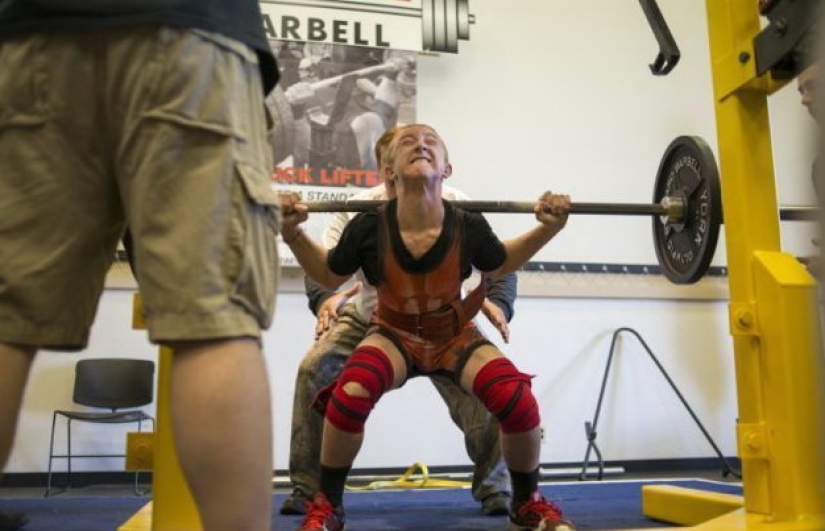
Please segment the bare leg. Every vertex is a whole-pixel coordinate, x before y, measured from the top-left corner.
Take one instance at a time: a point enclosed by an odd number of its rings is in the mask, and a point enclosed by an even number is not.
[[[351,466],[359,452],[363,442],[364,434],[347,432],[341,430],[337,428],[325,419],[321,453],[321,463],[325,466],[333,468],[341,468]],[[358,396],[366,396],[366,391],[363,395],[355,395]]]
[[[536,428],[528,432],[506,434],[501,432],[501,437],[502,455],[509,469],[520,472],[532,472],[539,466],[540,452],[540,428]]]
[[[272,418],[269,385],[264,361],[258,342],[252,339],[231,340],[189,343],[175,345],[172,382],[172,412],[176,443],[182,467],[201,515],[204,531],[232,530],[237,531],[263,531],[271,528],[272,513],[271,486],[273,466],[272,447]]]
[[[4,469],[10,455],[16,432],[22,400],[29,374],[36,352],[35,348],[16,346],[0,343],[0,473]]]

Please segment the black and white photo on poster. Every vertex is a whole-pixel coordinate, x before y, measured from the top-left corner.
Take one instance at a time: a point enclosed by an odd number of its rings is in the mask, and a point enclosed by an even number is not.
[[[364,190],[380,184],[374,152],[375,141],[389,128],[399,124],[415,123],[416,110],[416,52],[312,42],[283,41],[271,39],[270,44],[278,59],[281,75],[279,85],[266,99],[270,113],[281,122],[280,135],[270,137],[275,163],[272,179],[276,190],[299,192],[306,201],[344,200]],[[313,214],[305,226],[309,233],[319,241],[329,215]],[[281,245],[281,266],[297,265],[287,246]]]

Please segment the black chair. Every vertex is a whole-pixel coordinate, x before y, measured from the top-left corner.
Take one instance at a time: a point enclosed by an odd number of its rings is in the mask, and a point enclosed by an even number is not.
[[[54,459],[67,459],[67,476],[66,485],[60,488],[60,492],[70,489],[72,484],[72,459],[85,458],[123,458],[126,454],[73,454],[71,429],[72,421],[108,424],[136,423],[138,431],[142,431],[143,422],[150,421],[154,432],[154,418],[136,408],[153,403],[155,362],[150,360],[118,358],[96,358],[78,361],[75,367],[75,374],[73,400],[76,404],[108,410],[100,411],[55,410],[53,414],[48,470],[46,497],[52,495],[52,465]],[[56,423],[59,416],[66,418],[67,434],[67,450],[65,454],[54,454],[54,443]],[[143,494],[139,489],[139,471],[136,471],[134,482],[134,490],[137,495]]]

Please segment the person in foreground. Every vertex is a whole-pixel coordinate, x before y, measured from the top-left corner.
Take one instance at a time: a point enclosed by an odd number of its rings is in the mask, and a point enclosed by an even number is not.
[[[402,127],[390,145],[388,161],[393,170],[391,177],[398,197],[377,210],[360,214],[348,224],[337,246],[328,250],[309,238],[299,225],[308,218],[307,210],[295,193],[282,198],[283,219],[282,236],[307,274],[327,288],[337,288],[361,267],[370,283],[377,287],[378,301],[369,332],[347,362],[339,379],[319,393],[318,402],[325,410],[319,491],[309,507],[299,531],[342,531],[345,525],[343,494],[347,476],[363,441],[365,421],[383,393],[401,386],[409,377],[445,370],[466,390],[473,393],[500,422],[502,454],[510,472],[513,496],[509,518],[512,531],[573,530],[557,505],[545,499],[539,489],[540,419],[537,401],[531,391],[530,376],[521,372],[471,322],[484,300],[484,281],[464,299],[460,298],[462,280],[469,276],[473,267],[492,279],[516,270],[565,227],[570,207],[569,197],[545,192],[536,204],[535,213],[540,225],[511,240],[500,242],[482,215],[462,211],[442,199],[442,183],[452,172],[445,145],[433,127],[417,124]]]
[[[300,363],[296,376],[289,459],[289,475],[294,489],[281,505],[280,514],[306,514],[306,502],[311,500],[318,487],[323,416],[309,406],[321,388],[339,376],[347,359],[365,336],[377,301],[375,289],[359,270],[354,276],[358,283],[344,291],[326,290],[306,276],[305,283],[310,307],[317,316],[316,339]],[[460,388],[457,382],[448,373],[433,373],[427,375],[447,406],[453,421],[463,432],[467,452],[473,463],[472,496],[481,503],[482,514],[493,516],[508,514],[511,499],[509,474],[501,457],[498,424],[476,397]],[[506,343],[509,339],[509,321],[512,316],[518,281],[514,272],[487,283],[487,296],[481,310],[501,334]],[[387,167],[384,154],[398,129],[393,126],[381,136],[375,146],[375,156],[380,168],[383,183],[351,198],[357,200],[385,200],[395,198],[395,187],[386,180]],[[335,246],[348,222],[355,216],[351,213],[337,213],[330,221],[323,237],[324,245],[329,248]],[[442,191],[446,200],[467,199],[457,190],[443,185]]]
[[[86,347],[108,270],[126,225],[133,236],[136,273],[150,340],[173,348],[170,400],[171,420],[183,472],[196,504],[202,530],[263,531],[272,526],[272,418],[269,382],[261,347],[261,330],[272,323],[278,276],[277,241],[278,201],[270,186],[273,159],[267,141],[264,96],[277,83],[278,69],[264,33],[260,6],[256,0],[132,0],[81,2],[74,0],[1,0],[0,9],[0,99],[0,443],[0,468],[7,464],[29,375],[39,349],[76,351]]]

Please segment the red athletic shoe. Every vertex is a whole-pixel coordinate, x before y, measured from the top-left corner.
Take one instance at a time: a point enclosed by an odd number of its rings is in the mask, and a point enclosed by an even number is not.
[[[298,531],[345,531],[345,514],[342,505],[335,509],[322,493],[317,493],[311,502],[307,503],[307,508],[306,515]]]
[[[561,509],[555,504],[545,499],[537,490],[527,502],[523,503],[510,513],[510,531],[571,531],[576,528],[568,521],[564,519]]]

